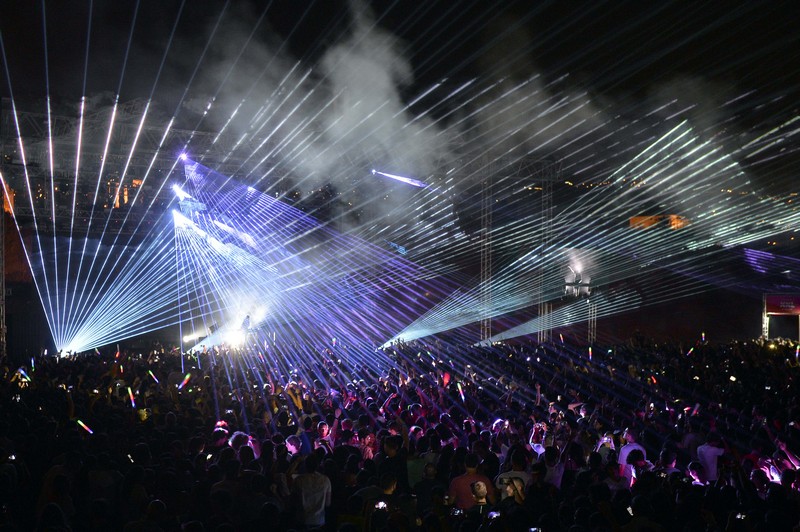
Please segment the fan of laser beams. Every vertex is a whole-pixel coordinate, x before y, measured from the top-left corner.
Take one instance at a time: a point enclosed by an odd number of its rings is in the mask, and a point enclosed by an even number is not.
[[[166,308],[177,293],[167,289],[174,281],[175,273],[164,266],[163,257],[172,246],[173,234],[170,222],[153,213],[151,207],[160,198],[157,191],[149,205],[138,197],[144,180],[140,180],[138,188],[129,180],[125,183],[117,176],[105,175],[102,165],[95,176],[91,167],[68,176],[54,163],[54,146],[43,147],[34,143],[30,162],[23,138],[25,134],[12,100],[12,114],[18,139],[19,164],[7,165],[0,176],[11,214],[21,239],[23,250],[33,277],[55,348],[59,350],[82,351],[176,323]],[[80,153],[81,129],[64,136],[74,140]],[[38,164],[43,153],[51,161],[47,167]],[[149,298],[140,298],[141,294],[154,294]]]
[[[650,304],[691,295],[713,286],[699,282],[693,272],[720,258],[717,245],[732,246],[754,241],[790,229],[798,220],[800,213],[779,201],[757,194],[743,171],[730,154],[712,140],[700,138],[686,121],[682,121],[612,174],[612,185],[594,189],[560,211],[554,218],[552,240],[558,244],[548,249],[537,248],[495,273],[492,279],[492,309],[481,308],[480,287],[463,290],[438,305],[394,337],[409,340],[433,334],[477,320],[486,313],[496,317],[534,304],[541,298],[552,301],[564,295],[564,279],[546,273],[569,261],[568,249],[588,249],[602,252],[602,260],[592,274],[603,284],[612,284],[641,274],[643,267],[656,266],[681,271],[683,275],[666,288],[662,279],[647,279],[652,286]],[[642,304],[641,297],[625,297],[599,306],[600,317],[623,312]],[[560,312],[554,325],[566,325],[587,319],[586,305],[579,308],[571,306]],[[498,337],[508,338],[510,334],[531,334],[539,331],[545,321],[538,319]],[[640,215],[661,222],[652,230],[636,229],[628,226],[631,220]],[[547,276],[543,285],[530,271],[538,271]]]
[[[234,332],[246,329],[267,335],[319,343],[334,337],[351,344],[373,344],[386,338],[409,323],[421,312],[454,289],[453,283],[385,250],[352,236],[340,233],[291,206],[219,174],[197,163],[187,162],[185,183],[180,187],[180,212],[174,212],[180,292],[180,310],[186,329],[208,333],[221,329]]]

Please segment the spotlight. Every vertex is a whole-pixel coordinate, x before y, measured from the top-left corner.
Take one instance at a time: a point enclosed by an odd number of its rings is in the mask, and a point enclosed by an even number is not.
[[[175,210],[172,211],[173,217],[173,221],[176,227],[190,227],[192,224],[190,220],[179,212]]]
[[[173,183],[172,188],[173,191],[181,202],[183,200],[192,198],[193,197],[184,191],[182,189],[179,185]]]
[[[426,183],[415,179],[393,174],[383,172],[372,169],[371,171],[372,175],[379,175],[420,188],[427,188],[429,185]]]
[[[180,160],[185,161],[189,160],[188,159],[188,155],[185,153],[181,153],[179,156]]]
[[[225,343],[226,343],[232,346],[239,346],[245,343],[246,334],[244,330],[238,329],[231,329],[225,336]]]
[[[188,342],[198,339],[208,335],[202,332],[195,332],[193,333],[188,335],[184,335],[183,338],[183,342]]]

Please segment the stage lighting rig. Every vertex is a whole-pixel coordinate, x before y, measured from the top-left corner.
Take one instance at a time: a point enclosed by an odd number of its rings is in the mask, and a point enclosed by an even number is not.
[[[569,272],[565,277],[565,296],[574,298],[578,298],[582,297],[587,298],[591,295],[592,289],[591,282],[591,278],[583,273],[580,265],[576,264],[576,265],[567,266]]]

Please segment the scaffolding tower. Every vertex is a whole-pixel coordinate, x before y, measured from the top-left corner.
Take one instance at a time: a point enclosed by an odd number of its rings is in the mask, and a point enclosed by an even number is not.
[[[596,302],[590,297],[588,301],[589,306],[588,317],[588,334],[587,336],[588,344],[591,345],[596,341],[597,333],[597,318],[598,306]]]
[[[480,341],[488,341],[492,336],[492,208],[492,176],[490,170],[482,183],[481,193],[480,270],[481,275],[480,281],[481,318]]]
[[[540,202],[541,222],[541,231],[540,246],[542,259],[537,280],[538,315],[541,326],[537,334],[537,341],[541,344],[552,342],[552,321],[551,317],[553,306],[547,290],[548,281],[553,277],[554,266],[548,258],[552,249],[553,217],[553,185],[560,172],[555,162],[546,162],[540,173],[541,177],[541,198]]]

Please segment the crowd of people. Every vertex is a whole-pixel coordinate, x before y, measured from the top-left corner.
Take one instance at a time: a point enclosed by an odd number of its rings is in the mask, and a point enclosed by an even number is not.
[[[760,340],[712,345],[703,337],[690,344],[657,344],[637,339],[623,345],[578,347],[563,343],[500,343],[486,346],[454,345],[436,341],[401,342],[366,353],[340,346],[298,350],[297,344],[211,349],[188,355],[158,347],[142,354],[126,350],[3,361],[0,388],[0,531],[105,531],[394,530],[625,531],[792,530],[800,525],[800,411],[795,384],[800,349],[793,342]]]

